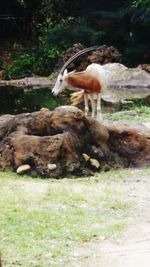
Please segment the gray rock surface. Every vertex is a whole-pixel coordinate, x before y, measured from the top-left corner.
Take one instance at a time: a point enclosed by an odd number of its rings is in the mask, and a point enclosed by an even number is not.
[[[105,65],[104,64],[104,68],[109,71],[110,71],[109,82],[109,86],[108,90],[104,92],[102,97],[105,102],[109,102],[113,104],[120,102],[124,100],[141,99],[146,98],[150,96],[150,74],[143,70],[139,67],[135,68],[128,68],[123,65],[119,63],[109,63]]]

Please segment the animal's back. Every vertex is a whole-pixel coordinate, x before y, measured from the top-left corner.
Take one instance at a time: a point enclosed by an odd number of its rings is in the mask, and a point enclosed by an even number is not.
[[[103,68],[104,67],[100,65],[95,63],[93,63],[89,65],[86,69],[87,73],[90,72],[88,73],[94,76],[94,77],[98,79],[102,87],[102,91],[106,89],[109,81],[110,71]]]

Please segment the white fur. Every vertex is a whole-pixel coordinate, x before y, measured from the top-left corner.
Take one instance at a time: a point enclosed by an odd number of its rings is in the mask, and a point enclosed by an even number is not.
[[[102,92],[107,89],[108,84],[109,82],[109,78],[111,75],[111,73],[110,68],[103,68],[105,67],[95,63],[91,63],[86,69],[85,72],[90,74],[91,75],[99,81],[101,85]],[[95,117],[95,112],[97,109],[97,117],[98,119],[102,119],[101,112],[101,94],[94,93],[90,94],[84,94],[85,108],[85,114],[88,115],[89,108],[88,105],[88,99],[89,97],[91,101],[92,111],[92,117]],[[63,74],[64,75],[60,74],[58,76],[55,85],[52,91],[54,95],[58,95],[63,89],[70,86],[67,81],[67,77],[73,72],[68,73],[66,69],[65,70]],[[96,98],[97,104],[96,106],[95,100]],[[73,89],[76,90],[76,88]]]
[[[98,64],[94,63],[90,64],[86,69],[86,73],[87,72],[97,79],[98,79],[102,87],[102,91],[105,91],[103,90],[107,89],[108,84],[110,75],[111,75],[111,71],[110,73],[109,69],[104,69],[104,67]]]
[[[58,95],[66,86],[67,88],[68,83],[66,81],[66,77],[68,76],[68,72],[66,68],[63,74],[64,75],[60,74],[58,75],[54,88],[53,87],[52,92],[54,95]]]

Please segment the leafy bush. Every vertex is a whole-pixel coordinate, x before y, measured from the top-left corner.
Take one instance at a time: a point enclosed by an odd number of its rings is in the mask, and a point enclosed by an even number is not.
[[[11,65],[7,66],[5,70],[5,74],[6,78],[10,79],[13,78],[19,78],[20,76],[29,74],[31,75],[32,68],[34,60],[34,59],[33,55],[31,55],[27,53],[22,55],[17,58],[19,59],[14,60]]]
[[[70,17],[66,19],[62,19],[59,23],[52,27],[52,26],[47,27],[45,26],[41,28],[42,31],[41,42],[45,47],[49,45],[50,48],[56,47],[56,50],[61,51],[71,46],[75,43],[79,43],[79,42],[86,46],[94,45],[97,40],[97,38],[103,37],[104,33],[105,32],[95,32],[95,31],[92,27],[88,26],[87,22],[84,19],[80,18],[76,19],[72,17]]]
[[[55,25],[49,24],[48,26],[44,24],[40,27],[39,47],[33,47],[33,51],[35,58],[33,68],[33,72],[42,75],[49,75],[54,69],[56,62],[57,64],[58,57],[62,51],[66,50],[67,48],[72,47],[74,43],[81,43],[85,46],[90,46],[100,41],[104,37],[104,33],[100,31],[96,32],[89,26],[87,24],[84,20],[80,18],[76,19],[72,18],[68,18],[66,19],[62,19],[59,23]]]
[[[49,75],[53,69],[54,68],[58,52],[55,48],[51,48],[51,49],[46,45],[42,47],[35,46],[28,52],[23,52],[23,50],[21,55],[16,55],[17,59],[13,60],[12,59],[12,64],[7,66],[5,70],[5,75],[6,79],[10,79],[19,78],[23,76],[30,76],[33,74],[32,73],[40,75]],[[14,58],[14,53],[12,56],[12,54],[10,55],[11,59]]]
[[[37,47],[37,46],[33,48],[33,53],[35,58],[33,66],[33,73],[35,73],[39,75],[50,75],[52,72],[56,63],[59,52],[57,48],[55,47],[50,47],[52,46],[48,44],[50,43],[42,43],[42,44]]]
[[[57,24],[55,26],[51,24],[47,25],[44,24],[40,26],[40,34],[38,39],[39,43],[31,48],[30,47],[30,51],[23,51],[21,46],[20,51],[17,55],[18,56],[17,60],[15,54],[11,53],[10,57],[12,60],[12,64],[7,67],[5,71],[6,77],[8,79],[13,78],[17,78],[23,75],[27,75],[33,73],[40,75],[48,75],[52,73],[60,53],[70,47],[75,43],[81,42],[83,45],[88,46],[95,44],[104,34],[103,32],[96,32],[89,26],[87,24],[84,20],[80,18],[76,19],[72,18],[63,19]]]

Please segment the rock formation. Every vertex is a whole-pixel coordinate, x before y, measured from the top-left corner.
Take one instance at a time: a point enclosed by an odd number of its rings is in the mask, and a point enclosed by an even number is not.
[[[107,63],[120,62],[121,60],[121,55],[118,51],[118,50],[111,46],[101,45],[97,49],[90,53],[87,53],[83,55],[78,58],[68,66],[68,70],[72,70],[76,69],[77,71],[81,71],[85,70],[88,65],[92,63],[97,63],[103,65]],[[84,49],[84,47],[80,44],[74,44],[73,47],[70,48],[63,52],[59,57],[57,65],[58,69],[59,69],[64,65],[67,60],[75,54]]]
[[[146,166],[150,164],[150,131],[145,126],[119,122],[118,123],[106,122],[99,122],[91,118],[84,116],[84,114],[80,109],[70,106],[57,107],[53,112],[46,109],[42,109],[38,112],[26,113],[15,116],[11,116],[5,115],[0,117],[0,169],[5,170],[9,169],[21,174],[27,172],[33,176],[39,175],[49,177],[55,177],[60,178],[64,176],[86,174],[86,175],[96,170],[107,170],[111,168],[124,167]]]

